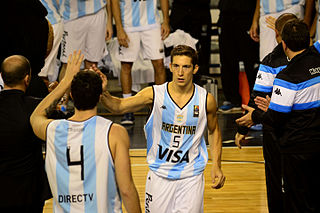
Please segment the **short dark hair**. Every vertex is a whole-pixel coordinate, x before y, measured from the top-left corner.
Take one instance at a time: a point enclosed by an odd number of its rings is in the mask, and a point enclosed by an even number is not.
[[[309,47],[310,41],[310,36],[309,32],[308,27],[303,21],[299,20],[294,20],[287,22],[283,28],[281,38],[282,36],[282,39],[289,49],[295,52],[303,50]]]
[[[93,109],[97,104],[102,93],[102,81],[99,75],[93,71],[87,70],[83,70],[78,73],[75,76],[71,84],[71,92],[74,103],[75,108],[79,110],[86,110]]]
[[[31,74],[31,67],[29,62],[28,59],[21,55],[15,55],[8,57],[2,62],[1,67],[1,73],[3,80],[4,84],[11,87],[20,84],[21,82],[26,76]]]
[[[292,13],[284,13],[282,14],[276,19],[275,23],[275,27],[276,29],[279,33],[281,35],[284,25],[288,22],[293,20],[297,20],[298,19],[296,15]]]
[[[189,46],[185,45],[179,45],[175,47],[174,47],[172,51],[171,52],[171,62],[173,61],[173,57],[176,56],[186,56],[191,57],[193,66],[195,66],[198,62],[198,55],[196,51],[197,50],[195,50]]]

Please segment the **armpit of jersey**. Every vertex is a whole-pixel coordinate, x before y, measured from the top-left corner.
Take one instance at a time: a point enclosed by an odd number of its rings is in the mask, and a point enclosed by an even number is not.
[[[282,70],[286,67],[286,66],[287,65],[274,68],[263,64],[262,63],[259,67],[259,70],[257,74],[255,83],[254,88],[255,91],[270,93],[272,90],[274,80],[276,75]]]

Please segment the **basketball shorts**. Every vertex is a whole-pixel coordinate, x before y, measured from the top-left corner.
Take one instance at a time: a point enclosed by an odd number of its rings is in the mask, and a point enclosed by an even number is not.
[[[266,18],[266,17],[271,16],[277,19],[281,14],[286,13],[292,13],[296,15],[301,20],[304,16],[304,7],[299,4],[297,4],[286,10],[282,11],[278,13],[269,14],[261,16],[259,20],[260,32],[260,61],[262,61],[264,57],[272,51],[277,45],[276,39],[275,38],[275,34],[274,30],[267,27]]]
[[[150,170],[148,173],[146,182],[145,203],[145,212],[148,213],[164,213],[162,212],[171,213],[177,212],[182,213],[198,213],[203,212],[204,181],[204,177],[203,174],[187,178],[176,180],[167,179],[159,176]]]
[[[63,22],[61,21],[51,26],[53,27],[54,39],[52,49],[50,53],[46,58],[45,60],[45,64],[41,71],[38,75],[41,77],[48,77],[48,79],[51,83],[52,82],[56,81],[58,76],[59,70],[57,63],[57,56],[62,37],[63,31]]]
[[[106,29],[106,13],[105,8],[101,8],[96,14],[88,15],[72,20],[64,22],[64,31],[62,36],[61,51],[61,58],[60,58],[63,63],[67,63],[68,56],[76,50],[81,50],[84,55],[85,60],[92,62],[97,62],[101,60],[105,56],[107,52],[106,47],[105,37]]]
[[[130,40],[128,49],[122,46],[120,46],[117,42],[118,50],[116,56],[119,61],[128,62],[133,62],[137,60],[139,53],[139,51],[142,51],[143,58],[146,59],[155,60],[164,58],[164,47],[163,42],[161,38],[161,29],[159,28],[155,28],[150,30],[135,32],[126,32],[129,39]]]

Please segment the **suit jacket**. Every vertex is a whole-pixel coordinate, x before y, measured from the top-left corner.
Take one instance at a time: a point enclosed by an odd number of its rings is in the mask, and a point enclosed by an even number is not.
[[[49,198],[51,194],[49,188],[44,168],[44,162],[42,152],[42,141],[37,138],[34,134],[29,119],[31,114],[41,100],[36,98],[25,96],[24,92],[19,90],[4,90],[0,92],[0,187],[1,191],[0,196],[0,206],[21,205],[27,205],[33,203],[41,202]]]

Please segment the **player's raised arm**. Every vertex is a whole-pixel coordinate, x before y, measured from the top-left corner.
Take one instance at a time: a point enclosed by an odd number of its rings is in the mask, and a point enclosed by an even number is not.
[[[211,173],[213,185],[212,188],[218,189],[224,186],[225,178],[221,169],[221,163],[222,143],[222,139],[216,112],[217,112],[217,108],[215,100],[213,96],[209,93],[208,92],[207,103],[207,115],[208,137],[208,141],[210,146],[210,150],[212,162],[212,168]]]
[[[64,77],[57,87],[47,96],[43,99],[31,115],[30,120],[33,130],[35,134],[38,137],[43,140],[46,140],[46,130],[48,125],[51,120],[47,118],[46,113],[46,109],[56,100],[61,98],[69,87],[70,87],[74,75],[80,71],[80,66],[83,60],[83,56],[80,51],[76,52],[75,50],[74,54],[69,56],[66,72],[66,73]]]
[[[131,97],[127,98],[120,98],[113,96],[108,92],[107,91],[103,93],[103,95],[101,99],[102,104],[110,111],[114,113],[121,113],[134,112],[138,111],[144,107],[149,106],[151,106],[153,102],[153,91],[152,87],[146,87],[135,95]]]

